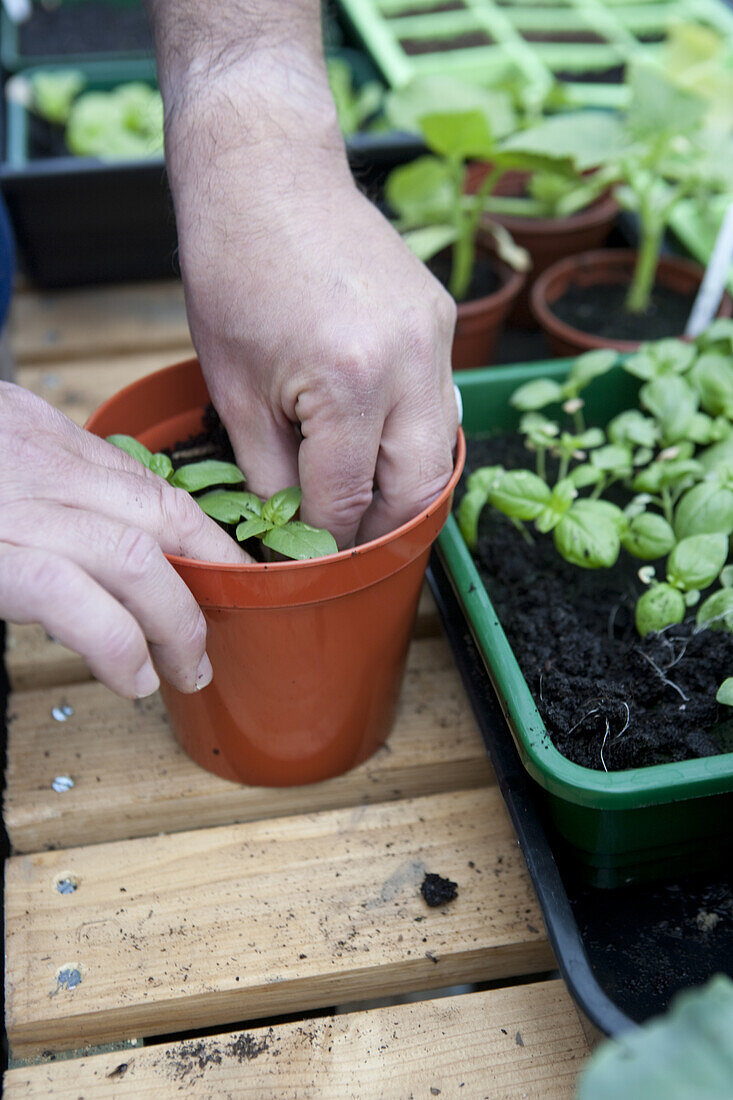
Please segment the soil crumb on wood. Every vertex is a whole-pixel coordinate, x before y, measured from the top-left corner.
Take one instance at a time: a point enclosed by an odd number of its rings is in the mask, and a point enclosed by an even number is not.
[[[449,879],[433,873],[426,873],[420,888],[420,892],[428,906],[432,908],[446,904],[452,901],[458,896],[458,885]]]
[[[715,701],[717,688],[733,667],[733,634],[722,631],[696,631],[693,608],[685,622],[641,640],[634,625],[635,602],[644,589],[636,574],[641,563],[623,552],[613,569],[583,570],[562,560],[551,538],[531,531],[534,542],[531,546],[504,516],[487,506],[481,515],[477,556],[480,574],[554,745],[570,761],[598,770],[612,771],[716,755],[729,750],[730,718]],[[467,472],[482,465],[502,463],[506,468],[533,468],[533,459],[518,436],[500,436],[469,445]]]
[[[189,1040],[166,1052],[167,1069],[173,1080],[183,1081],[188,1078],[202,1076],[211,1065],[220,1065],[224,1058],[233,1059],[241,1064],[255,1059],[260,1055],[269,1051],[273,1036],[273,1032],[271,1028],[266,1034],[257,1039],[253,1034],[244,1033],[223,1044],[211,1039]]]

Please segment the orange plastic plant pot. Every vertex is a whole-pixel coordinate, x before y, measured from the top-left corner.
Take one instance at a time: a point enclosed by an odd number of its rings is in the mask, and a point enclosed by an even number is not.
[[[429,550],[446,519],[465,456],[465,442],[460,432],[453,478],[431,506],[394,532],[351,550],[311,561],[226,565],[168,556],[202,608],[208,627],[207,647],[214,671],[213,683],[196,695],[184,695],[163,681],[161,690],[174,732],[185,751],[199,764],[225,778],[256,785],[283,786],[310,783],[338,775],[369,757],[385,740],[391,728]],[[93,414],[86,427],[102,437],[117,432],[133,435],[153,450],[168,446],[200,430],[202,410],[210,399],[198,362],[195,358],[154,373],[120,391]]]

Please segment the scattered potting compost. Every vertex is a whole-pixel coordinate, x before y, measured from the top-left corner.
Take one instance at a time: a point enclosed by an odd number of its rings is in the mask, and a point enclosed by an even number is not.
[[[4,1093],[10,1100],[158,1098],[592,1100],[731,1100],[733,1041],[733,0],[83,0],[1,0],[0,16],[0,724],[3,734]]]

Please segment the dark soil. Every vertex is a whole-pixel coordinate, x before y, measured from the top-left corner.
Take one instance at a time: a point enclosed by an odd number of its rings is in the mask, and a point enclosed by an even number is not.
[[[594,32],[570,31],[534,31],[528,30],[520,32],[523,39],[530,42],[600,44],[606,44],[607,40]]]
[[[427,7],[423,6],[419,7],[410,4],[406,4],[403,8],[383,14],[386,19],[392,19],[440,13],[465,10],[466,6],[461,0],[445,0],[445,2],[437,2]]]
[[[421,894],[429,907],[434,908],[449,903],[457,897],[458,891],[457,884],[449,879],[433,873],[426,873],[420,888]]]
[[[696,295],[684,294],[663,286],[655,286],[648,309],[642,314],[629,314],[623,306],[629,285],[611,284],[586,287],[571,286],[562,297],[551,304],[551,310],[561,321],[584,332],[608,339],[645,341],[680,335],[683,331]]]
[[[640,640],[634,625],[634,605],[643,588],[636,574],[640,563],[622,552],[617,565],[607,570],[583,570],[566,563],[555,550],[552,537],[533,533],[534,544],[530,546],[504,516],[486,507],[479,528],[478,564],[481,575],[555,747],[570,760],[593,769],[613,771],[714,755],[730,750],[715,693],[733,665],[733,634],[709,631],[694,634],[694,616],[662,633]],[[468,470],[487,464],[532,468],[531,458],[517,435],[469,444]]]
[[[19,27],[20,54],[29,58],[56,55],[68,55],[101,52],[121,52],[153,50],[152,34],[143,4],[119,4],[109,0],[85,0],[75,3],[62,3],[58,6],[47,8],[36,2],[30,19]]]
[[[602,69],[595,69],[587,71],[569,70],[559,70],[554,73],[555,77],[558,81],[570,83],[609,84],[615,84],[622,83],[624,78],[624,65],[616,65]]]
[[[494,40],[489,35],[482,31],[477,31],[446,38],[412,38],[402,39],[400,43],[403,49],[408,56],[446,52],[462,49],[475,48],[494,44]]]
[[[206,459],[211,459],[235,463],[234,452],[226,430],[213,404],[208,404],[203,414],[201,431],[184,440],[178,441],[167,451],[175,470],[182,465]]]
[[[464,301],[473,301],[490,295],[501,289],[502,281],[489,257],[478,255],[475,265],[473,276]],[[447,288],[450,277],[451,259],[449,252],[442,252],[428,262],[428,266],[435,277]]]
[[[31,160],[68,156],[72,155],[66,147],[64,126],[56,125],[30,112],[28,118],[29,123],[28,142],[29,155]]]

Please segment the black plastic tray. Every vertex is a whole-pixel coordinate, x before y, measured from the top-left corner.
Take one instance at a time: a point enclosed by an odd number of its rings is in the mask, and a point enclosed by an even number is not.
[[[427,575],[460,673],[517,834],[544,917],[548,937],[569,990],[585,1016],[603,1033],[616,1036],[666,1009],[676,991],[703,983],[713,974],[723,972],[733,977],[733,893],[730,873],[722,872],[609,891],[585,886],[576,879],[560,843],[545,820],[535,785],[523,768],[494,691],[439,556],[434,549]]]

